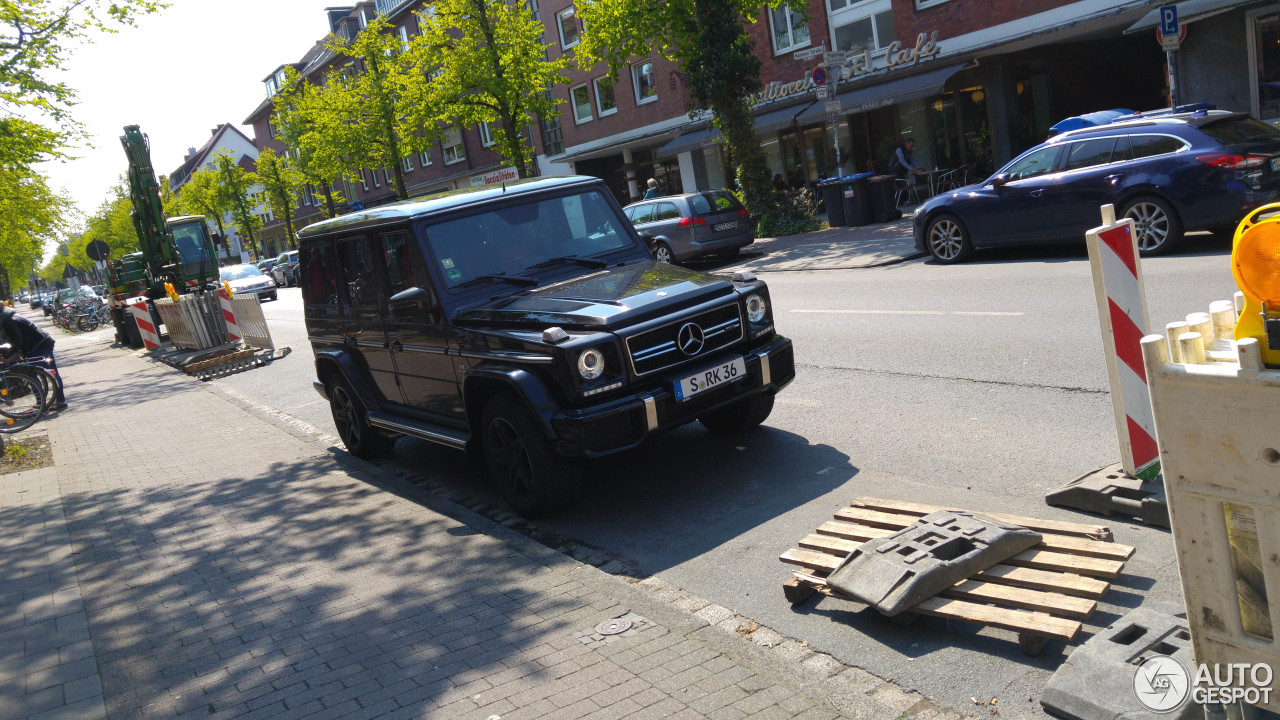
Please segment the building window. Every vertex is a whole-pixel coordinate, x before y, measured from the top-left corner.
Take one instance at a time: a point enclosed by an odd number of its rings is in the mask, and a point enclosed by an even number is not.
[[[277,90],[274,77],[271,77],[266,80],[264,84],[266,89],[267,96],[271,97],[275,95]]]
[[[566,49],[576,46],[580,39],[580,28],[576,15],[576,11],[574,7],[570,7],[556,14],[556,23],[558,27],[560,36],[560,42],[562,49]]]
[[[421,165],[424,167],[431,165],[431,159],[429,151],[424,151],[420,153],[419,157]]]
[[[393,186],[393,177],[389,169],[384,167],[383,172],[384,178],[388,186]]]
[[[579,124],[587,122],[592,119],[592,108],[589,90],[587,85],[582,85],[576,86],[571,89],[571,99],[574,107],[575,121]]]
[[[405,156],[402,160],[402,167],[405,172],[412,172],[414,168],[412,160],[412,156]]]
[[[364,170],[362,168],[359,172],[361,184],[364,191],[368,191],[369,189],[368,181]]]
[[[544,148],[544,152],[548,155],[556,155],[564,152],[563,133],[559,116],[548,118],[540,118],[540,126]],[[554,102],[554,94],[553,89],[549,88],[544,94],[550,101]]]
[[[409,49],[409,35],[407,26],[399,26],[399,33],[401,41],[402,49],[406,51]]]
[[[448,132],[442,142],[444,162],[447,165],[456,163],[465,160],[465,154],[462,143],[461,134],[456,129]]]
[[[592,80],[594,81],[598,112],[601,117],[613,114],[617,112],[617,105],[614,90],[614,83],[606,76]]]
[[[887,4],[876,3],[883,6],[882,11],[850,19],[840,16],[833,17],[834,48],[853,54],[883,49],[895,39],[895,35],[892,11]]]
[[[810,45],[809,31],[804,16],[784,6],[770,11],[770,18],[774,49],[775,53],[784,53]]]
[[[374,183],[374,187],[377,188],[381,187],[381,183],[376,169],[371,170],[371,175]]]
[[[538,0],[528,0],[525,4],[530,11],[532,19],[541,23],[541,18]]]
[[[478,128],[481,140],[482,147],[492,147],[496,142],[492,136],[492,132],[490,124],[487,120],[478,124]]]
[[[314,196],[310,185],[303,186],[303,204],[309,206],[314,206]]]
[[[632,65],[631,69],[636,101],[637,105],[646,103],[656,100],[658,94],[654,74],[653,64],[649,60]]]
[[[274,125],[271,119],[269,117],[267,124],[268,136],[271,138],[275,138],[276,134],[276,130]]]

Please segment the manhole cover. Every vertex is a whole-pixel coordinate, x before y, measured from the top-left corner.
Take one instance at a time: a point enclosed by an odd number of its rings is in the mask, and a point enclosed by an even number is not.
[[[595,628],[596,632],[602,635],[617,635],[625,632],[633,626],[630,620],[618,618],[598,624]]]

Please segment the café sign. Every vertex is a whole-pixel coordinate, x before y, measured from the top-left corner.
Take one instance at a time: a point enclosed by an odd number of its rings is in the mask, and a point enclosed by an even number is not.
[[[874,73],[889,72],[913,66],[936,57],[939,52],[938,44],[938,30],[929,34],[919,33],[913,46],[908,47],[896,39],[882,51],[876,51],[874,56],[869,48],[855,54],[847,54],[843,63],[838,65],[828,65],[827,70],[832,84],[857,78]],[[809,92],[815,87],[811,76],[789,83],[771,82],[760,92],[748,97],[748,101],[752,106],[785,99]]]
[[[518,179],[518,174],[514,167],[505,167],[495,171],[481,175],[472,176],[470,179],[470,185],[474,187],[490,185],[502,182],[512,181]]]

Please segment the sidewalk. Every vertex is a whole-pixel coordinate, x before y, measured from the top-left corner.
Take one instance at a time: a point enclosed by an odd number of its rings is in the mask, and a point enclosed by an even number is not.
[[[910,214],[890,223],[853,227],[830,228],[823,230],[778,238],[762,238],[743,250],[743,258],[724,270],[748,269],[759,272],[849,269],[875,267],[895,264],[927,255],[915,249]]]
[[[127,351],[87,342],[58,348],[72,409],[49,422],[56,468],[0,477],[0,717],[6,718],[410,718],[769,718],[960,719],[916,694],[798,646],[790,660],[736,635],[732,610],[712,605],[690,612],[645,589],[574,560],[379,471],[286,424],[253,414],[212,389]],[[601,635],[596,626],[618,618],[632,623],[621,635]]]

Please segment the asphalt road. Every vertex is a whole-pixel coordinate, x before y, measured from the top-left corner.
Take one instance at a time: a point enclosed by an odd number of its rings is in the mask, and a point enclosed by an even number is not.
[[[896,627],[858,604],[829,599],[812,600],[794,609],[783,600],[780,586],[789,573],[776,557],[855,497],[867,495],[1110,525],[1117,541],[1137,546],[1137,553],[1087,626],[1095,631],[1147,598],[1178,599],[1180,593],[1170,534],[1116,518],[1104,519],[1044,506],[1043,494],[1119,457],[1089,268],[1082,246],[1005,250],[953,268],[918,260],[877,268],[768,273],[778,330],[795,341],[797,374],[763,429],[736,441],[714,436],[694,424],[655,439],[643,449],[594,464],[583,502],[538,526],[614,555],[640,574],[652,574],[943,704],[991,717],[991,709],[972,706],[969,698],[996,699],[1001,717],[1046,717],[1037,704],[1041,686],[1070,650],[1052,643],[1035,659],[1020,654],[1011,634],[926,617],[907,628]],[[281,289],[279,302],[264,305],[277,344],[292,346],[294,353],[268,367],[215,381],[224,387],[333,433],[327,407],[309,386],[314,372],[297,289]],[[1229,239],[1202,236],[1193,251],[1143,263],[1152,325],[1157,328],[1230,297],[1235,290],[1228,265]],[[459,454],[417,441],[401,440],[390,463],[470,494],[478,503],[501,504],[475,467]]]

